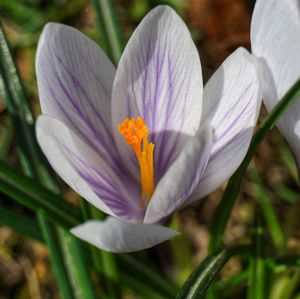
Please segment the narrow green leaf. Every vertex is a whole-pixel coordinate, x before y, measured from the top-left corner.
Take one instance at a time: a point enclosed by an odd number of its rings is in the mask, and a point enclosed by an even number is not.
[[[300,256],[280,256],[282,257],[274,258],[270,258],[266,260],[267,266],[274,272],[279,272],[284,271],[290,266],[300,266]]]
[[[108,51],[107,53],[115,64],[117,65],[122,53],[124,47],[124,43],[120,27],[118,23],[117,16],[116,17],[115,7],[112,0],[93,0],[93,3],[97,18],[98,28],[100,35],[104,41],[104,46]]]
[[[209,245],[209,252],[212,252],[222,244],[222,240],[226,225],[232,209],[239,193],[241,182],[250,162],[258,147],[267,135],[270,130],[275,126],[277,122],[284,113],[300,96],[300,78],[291,88],[268,115],[259,128],[253,138],[247,153],[243,161],[240,166],[229,180],[227,187],[223,195],[223,197],[219,205],[216,210],[212,224]]]
[[[141,277],[138,279],[132,275],[132,271],[133,270],[125,272],[121,272],[121,278],[120,283],[123,288],[127,289],[129,288],[133,290],[136,295],[138,295],[137,299],[138,298],[147,299],[174,299],[174,296],[166,295],[162,294],[158,291],[148,285],[145,281],[143,277]],[[129,298],[131,298],[130,295]],[[132,297],[135,298],[135,296]]]
[[[215,254],[207,256],[204,261],[200,264],[185,283],[177,295],[175,299],[204,299],[205,295],[208,288],[218,273],[224,266],[232,256],[238,255],[242,255],[249,252],[250,247],[246,246],[240,246],[242,247],[230,248],[226,248]]]
[[[217,292],[222,294],[226,296],[224,297],[228,297],[230,293],[231,293],[237,290],[238,286],[243,283],[247,282],[247,281],[249,277],[249,271],[248,269],[245,271],[243,271],[232,276],[228,278],[228,277],[216,282],[216,286]]]
[[[58,186],[53,177],[52,173],[46,160],[42,154],[36,141],[34,126],[34,118],[22,84],[17,71],[4,33],[0,25],[0,94],[3,98],[5,102],[14,127],[15,132],[20,155],[20,159],[24,170],[27,175],[35,177],[46,186],[56,192],[59,192]]]
[[[14,169],[10,167],[3,162],[0,161],[0,192],[1,192],[11,197],[23,205],[33,210],[42,209],[46,211],[49,217],[58,223],[70,227],[76,225],[81,218],[77,210],[67,203],[62,198],[39,184],[33,179],[19,173]]]
[[[255,190],[256,196],[264,217],[268,226],[271,236],[277,252],[282,252],[282,251],[286,244],[285,237],[278,219],[272,205],[271,201],[258,172],[257,171],[254,166],[249,169],[248,173],[252,181],[256,184],[253,189]]]
[[[250,260],[250,273],[247,299],[251,299],[266,298],[266,294],[265,293],[266,289],[265,280],[266,273],[265,268],[263,248],[264,240],[264,230],[262,226],[260,213],[258,213],[256,219],[256,224],[254,230],[252,234],[252,257]]]
[[[19,25],[24,29],[33,31],[39,29],[42,25],[44,22],[43,18],[41,15],[40,11],[22,3],[20,1],[2,0],[0,2],[0,16],[9,18],[13,21],[17,23]]]
[[[1,63],[4,67],[4,71],[5,71],[8,82],[8,87],[10,91],[15,102],[15,109],[18,109],[18,111],[13,111],[16,112],[22,113],[22,115],[27,122],[27,124],[32,124],[34,120],[33,121],[33,116],[22,84],[17,70],[14,63],[4,32],[0,26],[0,39],[1,59]]]
[[[94,287],[91,282],[90,275],[88,267],[88,263],[84,256],[80,245],[80,241],[73,236],[67,231],[63,229],[60,229],[61,236],[60,240],[64,239],[64,242],[61,242],[63,247],[65,251],[65,256],[67,268],[69,272],[69,276],[73,285],[73,290],[74,288],[76,298],[81,299],[81,298],[88,299],[95,299]]]
[[[270,293],[269,299],[287,299],[291,298],[297,288],[298,288],[300,280],[300,271],[299,267],[289,267],[286,271],[282,273],[278,276],[273,281],[271,285],[272,287]]]
[[[4,207],[0,205],[0,225],[12,227],[11,228],[20,234],[36,240],[41,241],[42,237],[40,232],[38,228],[38,223],[34,220],[20,214],[10,209]]]
[[[160,273],[156,271],[151,267],[147,266],[143,263],[133,256],[128,254],[118,254],[117,257],[120,265],[120,269],[123,270],[120,274],[122,275],[120,280],[122,281],[124,277],[124,274],[133,276],[136,280],[140,280],[144,281],[148,288],[150,288],[160,294],[168,298],[174,298],[179,288],[169,279],[165,277]],[[131,269],[129,274],[128,269]]]
[[[105,294],[107,294],[109,298],[121,298],[121,291],[119,277],[119,271],[117,265],[116,259],[115,258],[115,254],[97,249],[97,248],[92,245],[88,246],[91,253],[91,257],[95,266],[96,270],[102,274],[102,284]],[[81,199],[81,206],[82,212],[84,216],[84,220],[97,219],[102,220],[106,217],[102,212],[98,210],[88,203],[83,199]]]
[[[0,125],[0,160],[4,160],[6,157],[9,151],[12,141],[12,127],[11,122],[9,118],[6,118],[4,124],[2,125]]]
[[[37,212],[39,224],[45,241],[48,249],[53,271],[62,297],[64,299],[73,299],[72,290],[71,286],[69,282],[68,276],[65,270],[64,260],[60,251],[60,244],[56,232],[53,228],[53,226],[50,226],[45,216],[42,212]]]

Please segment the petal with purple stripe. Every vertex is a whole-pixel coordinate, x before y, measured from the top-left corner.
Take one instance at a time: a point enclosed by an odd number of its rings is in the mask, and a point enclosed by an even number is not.
[[[113,138],[111,126],[111,94],[112,86],[115,74],[115,68],[102,51],[94,42],[75,29],[65,25],[50,23],[44,29],[39,42],[36,61],[36,68],[40,100],[43,113],[60,120],[64,123],[92,148],[100,154],[117,172],[120,167],[116,161],[118,159],[118,155]]]
[[[124,174],[120,175],[113,170],[104,159],[99,156],[92,148],[78,137],[74,132],[61,122],[48,116],[39,116],[36,127],[38,142],[47,158],[54,169],[68,185],[93,205],[108,214],[124,219],[132,221],[140,221],[143,217],[143,212],[138,201],[140,197],[137,183],[130,181],[130,177]]]
[[[177,159],[170,167],[159,182],[150,201],[145,214],[144,223],[155,223],[166,217],[179,207],[185,203],[196,187],[206,168],[210,156],[212,143],[212,129],[210,124],[208,123],[201,126],[195,137],[192,137],[183,149]]]
[[[203,120],[211,120],[214,136],[211,156],[208,163],[206,170],[192,196],[191,201],[202,197],[213,191],[232,175],[242,161],[248,149],[256,122],[261,104],[261,91],[257,69],[254,58],[244,49],[240,48],[229,57],[226,60],[207,83],[204,89],[203,112]]]
[[[155,174],[157,182],[176,158],[186,143],[188,137],[195,135],[200,125],[203,93],[201,67],[199,56],[188,30],[183,22],[171,8],[166,6],[159,6],[151,11],[140,24],[129,41],[119,63],[113,87],[112,104],[112,117],[117,145],[124,161],[133,174],[139,175],[137,162],[131,149],[118,134],[117,127],[126,118],[141,116],[145,121],[150,133],[150,139],[155,145]]]

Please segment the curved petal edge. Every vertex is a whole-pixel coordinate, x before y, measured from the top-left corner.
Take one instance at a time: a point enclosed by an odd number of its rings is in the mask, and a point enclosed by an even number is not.
[[[104,221],[99,221],[93,220],[84,223],[71,229],[71,233],[83,240],[103,250],[117,253],[138,251],[149,248],[157,244],[161,243],[179,235],[180,233],[161,225],[143,224],[136,224],[125,222],[113,217],[109,217]]]

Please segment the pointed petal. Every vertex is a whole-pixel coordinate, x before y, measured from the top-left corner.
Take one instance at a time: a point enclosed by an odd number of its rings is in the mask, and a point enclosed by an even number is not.
[[[160,225],[138,224],[128,223],[112,217],[108,217],[105,221],[89,221],[72,229],[71,231],[75,236],[92,244],[100,249],[113,252],[132,252],[142,250],[163,242],[179,235],[179,233],[166,227]]]
[[[176,158],[186,142],[185,136],[195,135],[199,127],[202,105],[202,81],[201,66],[197,50],[188,30],[183,22],[171,8],[166,6],[159,6],[151,11],[140,24],[133,34],[121,58],[117,71],[113,87],[112,106],[112,115],[116,141],[121,154],[129,169],[133,169],[134,173],[138,174],[136,159],[131,149],[118,134],[117,127],[125,118],[141,116],[145,121],[151,134],[150,139],[155,145],[155,174],[157,181]],[[131,166],[136,164],[136,170]]]
[[[127,180],[126,175],[115,171],[91,148],[66,126],[61,122],[47,116],[42,116],[38,118],[36,129],[38,142],[51,165],[54,169],[68,185],[93,205],[108,214],[122,218],[138,221],[142,216],[142,212],[139,206],[139,193],[137,185]]]
[[[229,57],[215,73],[204,88],[204,97],[203,120],[211,120],[214,134],[212,152],[206,169],[191,199],[198,199],[213,191],[232,175],[242,161],[248,149],[257,119],[261,103],[261,94],[258,74],[255,61],[249,53],[245,49],[240,48]]]
[[[257,0],[253,15],[251,27],[251,41],[253,54],[259,58],[263,75],[264,91],[263,97],[266,108],[270,111],[288,90],[300,77],[300,61],[299,57],[300,49],[300,2],[297,0],[280,0],[282,1],[270,0],[266,1],[262,0]],[[300,98],[284,115],[277,125],[289,143],[300,166],[300,157],[299,153],[300,141],[299,134],[295,131],[298,131],[300,115]]]
[[[195,137],[191,138],[182,151],[175,162],[171,166],[159,182],[151,199],[148,206],[144,220],[144,223],[155,223],[167,216],[183,204],[190,196],[197,185],[201,177],[204,172],[210,155],[212,143],[212,132],[210,124],[207,123],[202,126]]]
[[[36,67],[38,86],[41,105],[43,113],[59,120],[63,122],[83,140],[110,163],[117,159],[118,154],[114,143],[111,126],[111,94],[112,86],[115,74],[115,68],[102,51],[94,42],[75,29],[66,25],[50,23],[44,29],[39,42],[36,60]]]

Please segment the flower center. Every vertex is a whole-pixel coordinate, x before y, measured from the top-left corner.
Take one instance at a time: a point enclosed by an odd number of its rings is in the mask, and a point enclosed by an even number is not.
[[[137,117],[136,120],[134,118],[126,119],[117,127],[121,135],[125,137],[127,143],[130,144],[135,153],[139,163],[140,169],[140,174],[142,194],[142,198],[148,199],[149,201],[154,191],[154,167],[153,158],[154,144],[148,142],[148,129],[144,121],[141,117]]]

